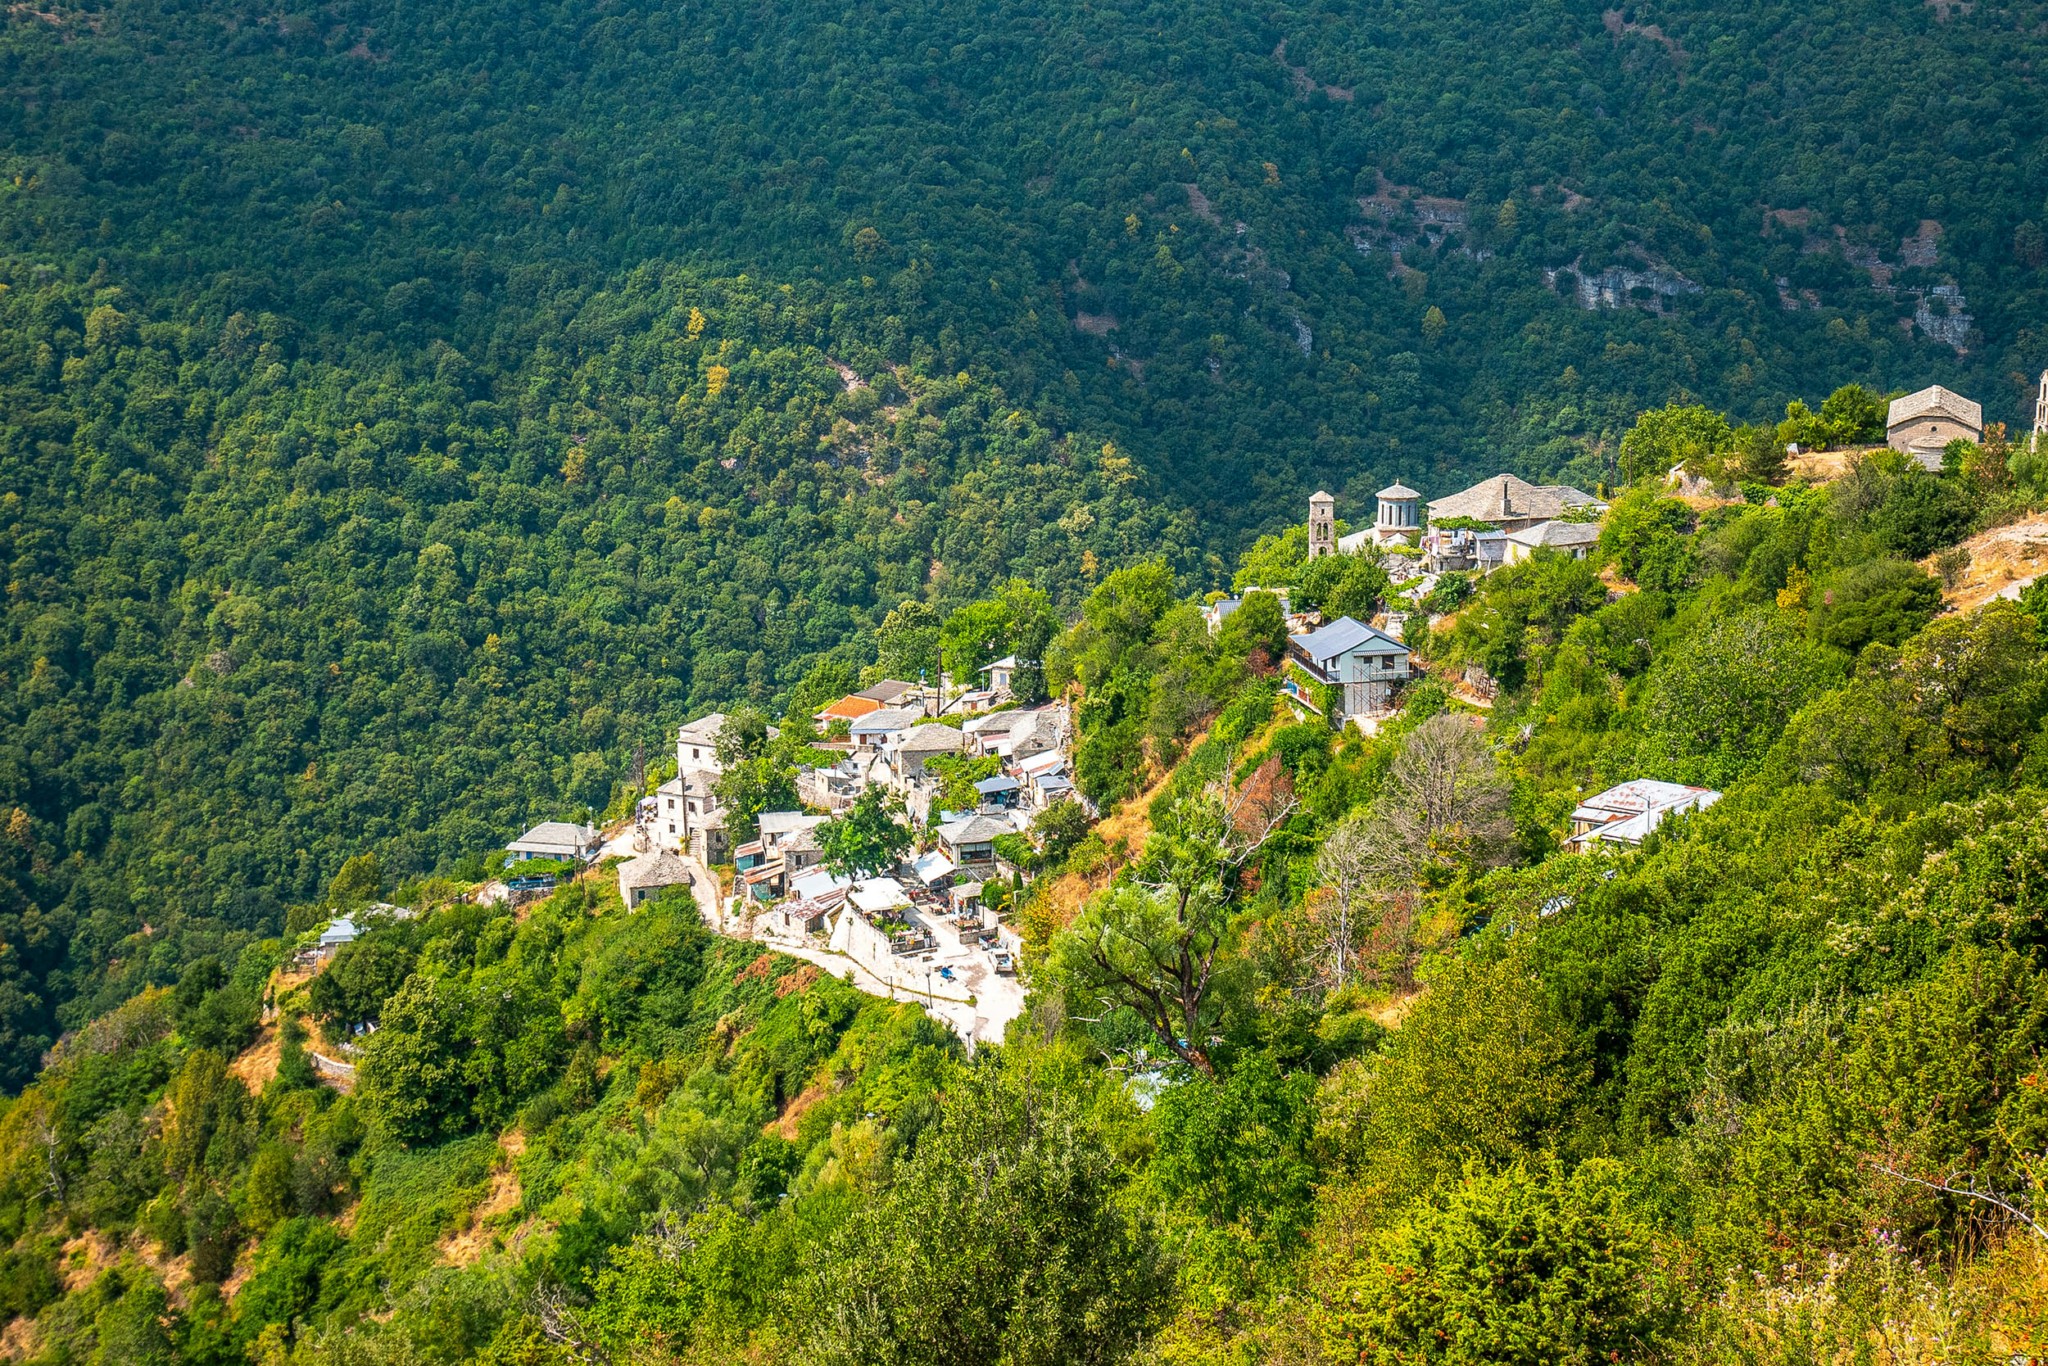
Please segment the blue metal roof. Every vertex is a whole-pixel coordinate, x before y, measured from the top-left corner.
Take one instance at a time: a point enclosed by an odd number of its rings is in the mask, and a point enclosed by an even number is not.
[[[1372,653],[1407,653],[1407,647],[1372,627],[1345,616],[1311,633],[1292,635],[1290,640],[1313,660],[1320,661],[1336,658],[1364,647]]]

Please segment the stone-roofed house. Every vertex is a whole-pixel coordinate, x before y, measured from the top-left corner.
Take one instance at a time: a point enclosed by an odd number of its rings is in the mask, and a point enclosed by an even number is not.
[[[923,774],[925,761],[937,755],[959,753],[966,748],[967,738],[961,729],[940,724],[921,724],[902,733],[891,747],[900,779],[906,782]]]
[[[677,745],[678,767],[679,773],[708,772],[715,775],[722,771],[716,755],[716,742],[726,719],[725,713],[714,712],[679,727]]]
[[[709,770],[687,771],[657,787],[654,836],[657,847],[685,852],[708,864],[724,862],[730,846],[724,815],[714,788],[720,774]]]
[[[993,841],[996,837],[1014,832],[1014,827],[1009,822],[985,815],[975,814],[940,826],[936,832],[941,849],[958,869],[993,867],[995,860]]]
[[[878,749],[891,748],[893,740],[921,723],[924,718],[922,710],[909,708],[884,708],[863,716],[852,722],[848,732],[856,747]]]
[[[678,772],[685,775],[694,772],[707,773],[715,777],[724,771],[716,755],[717,740],[728,718],[724,713],[714,712],[679,727],[677,745]],[[766,733],[773,739],[780,731],[771,725]]]
[[[628,910],[634,909],[672,887],[689,887],[692,881],[689,868],[679,854],[670,850],[660,850],[636,858],[618,867],[622,902]]]
[[[1584,509],[1603,515],[1607,505],[1595,496],[1566,485],[1537,486],[1510,474],[1499,474],[1456,494],[1429,503],[1429,517],[1433,523],[1461,517],[1488,523],[1510,533]]]
[[[1945,448],[1951,440],[1980,441],[1983,427],[1981,405],[1937,384],[1890,402],[1887,414],[1887,445],[1910,456],[1925,469],[1937,473],[1942,467]]]
[[[796,811],[763,811],[758,818],[758,828],[761,841],[767,850],[772,851],[788,847],[790,841],[824,823],[829,817]]]
[[[1505,562],[1511,564],[1530,559],[1538,550],[1548,549],[1575,559],[1584,560],[1599,540],[1601,529],[1597,524],[1559,521],[1550,521],[1505,534]]]
[[[1406,646],[1385,633],[1349,617],[1343,617],[1315,631],[1289,636],[1288,661],[1314,682],[1341,688],[1340,716],[1329,718],[1334,722],[1348,717],[1379,715],[1391,709],[1397,688],[1410,677],[1410,652]],[[1284,684],[1292,695],[1320,712],[1323,704],[1320,698],[1304,691],[1290,672]]]
[[[516,856],[516,861],[537,858],[582,862],[594,857],[602,842],[599,832],[589,826],[556,821],[538,823],[505,847]]]

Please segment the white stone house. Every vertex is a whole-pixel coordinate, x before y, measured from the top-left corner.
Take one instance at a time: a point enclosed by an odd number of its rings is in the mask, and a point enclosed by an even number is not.
[[[1506,534],[1505,563],[1512,564],[1529,560],[1538,550],[1545,549],[1580,560],[1586,559],[1599,540],[1601,529],[1597,524],[1559,521],[1549,521]]]
[[[689,887],[691,882],[689,869],[681,857],[672,850],[660,850],[639,857],[621,865],[618,871],[622,903],[628,910],[635,909],[670,888],[678,886]]]

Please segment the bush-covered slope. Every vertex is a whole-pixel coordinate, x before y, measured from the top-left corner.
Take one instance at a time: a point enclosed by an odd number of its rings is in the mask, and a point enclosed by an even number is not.
[[[269,933],[351,853],[374,846],[405,872],[448,867],[534,817],[602,805],[686,711],[778,696],[907,596],[949,606],[1018,574],[1070,608],[1109,567],[1157,550],[1191,587],[1213,584],[1249,534],[1291,519],[1309,488],[1336,487],[1353,515],[1393,476],[1436,493],[1499,465],[1600,481],[1634,412],[1689,391],[1752,418],[1855,377],[1883,389],[1945,379],[2016,418],[2045,355],[2032,330],[2044,254],[2038,16],[2026,5],[1627,10],[1458,4],[1434,9],[921,3],[873,9],[343,4],[293,9],[120,1],[10,11],[0,32],[1,534],[8,566],[0,807],[9,821],[4,1075],[18,1083],[56,1033],[226,933]]]

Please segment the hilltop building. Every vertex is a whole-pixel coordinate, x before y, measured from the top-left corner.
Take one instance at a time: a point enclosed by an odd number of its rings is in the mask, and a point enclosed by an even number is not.
[[[1319,491],[1310,498],[1308,558],[1315,559],[1336,552],[1334,497],[1326,491]]]
[[[1423,534],[1420,511],[1421,494],[1397,482],[1376,494],[1376,514],[1373,526],[1344,536],[1338,543],[1338,549],[1344,554],[1355,554],[1368,545],[1382,549],[1411,550],[1418,544]]]
[[[1377,511],[1373,535],[1375,543],[1383,548],[1395,544],[1411,548],[1419,540],[1421,529],[1419,504],[1421,496],[1417,491],[1397,482],[1377,492]]]
[[[1506,534],[1504,563],[1513,564],[1529,559],[1540,549],[1549,549],[1576,559],[1584,560],[1599,540],[1601,529],[1599,524],[1551,521]]]
[[[549,820],[536,825],[505,847],[516,862],[536,858],[573,862],[585,862],[594,857],[603,842],[600,833],[591,826]]]
[[[1606,512],[1607,504],[1593,495],[1567,485],[1537,486],[1510,474],[1499,474],[1456,494],[1429,503],[1429,517],[1432,523],[1461,518],[1485,522],[1509,534],[1574,514],[1598,516]]]
[[[1963,439],[1975,442],[1982,438],[1982,405],[1937,385],[1892,401],[1887,411],[1887,443],[1891,448],[1907,454],[1928,471],[1940,471],[1946,447],[1952,440]],[[2044,393],[2048,393],[2048,375],[2044,375]]]

